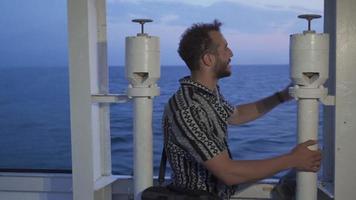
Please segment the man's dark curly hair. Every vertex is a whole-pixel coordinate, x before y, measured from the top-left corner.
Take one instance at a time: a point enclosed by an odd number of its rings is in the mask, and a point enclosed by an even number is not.
[[[191,72],[199,69],[199,60],[205,53],[210,52],[216,52],[216,47],[213,43],[209,35],[209,32],[214,31],[220,31],[220,27],[222,23],[215,19],[212,23],[198,23],[194,24],[183,33],[179,45],[178,52],[181,58],[185,61],[186,65],[190,68]]]

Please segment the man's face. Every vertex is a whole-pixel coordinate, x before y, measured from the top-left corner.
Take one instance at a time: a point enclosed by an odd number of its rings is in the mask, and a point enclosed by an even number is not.
[[[217,50],[215,56],[215,62],[214,69],[216,77],[219,78],[227,77],[231,75],[231,67],[230,62],[233,55],[233,54],[229,47],[228,46],[227,42],[221,33],[217,31],[213,31],[209,33],[213,41],[213,43],[217,45]]]

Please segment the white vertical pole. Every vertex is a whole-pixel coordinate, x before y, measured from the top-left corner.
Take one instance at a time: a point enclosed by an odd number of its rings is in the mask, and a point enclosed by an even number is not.
[[[332,183],[334,179],[334,158],[335,154],[334,150],[335,134],[335,106],[323,106],[323,118],[322,122],[323,132],[323,149],[322,170],[322,174],[321,181],[325,183]],[[324,3],[324,32],[330,34],[330,46],[329,63],[330,61],[329,70],[329,78],[326,83],[328,89],[330,94],[335,96],[335,76],[336,72],[335,65],[335,56],[336,52],[335,43],[335,32],[336,28],[335,24],[329,22],[334,22],[335,18],[336,10],[336,4],[335,0],[325,0]]]
[[[134,144],[134,184],[135,200],[141,199],[141,195],[142,191],[148,187],[153,185],[153,162],[152,164],[153,156],[152,146],[153,141],[152,132],[152,98],[148,97],[135,97],[133,101],[134,101],[134,125],[133,130],[134,136],[133,140]]]
[[[94,176],[93,155],[93,130],[91,125],[92,119],[91,89],[90,68],[97,64],[96,59],[96,53],[90,52],[91,46],[95,45],[96,37],[90,35],[95,34],[88,30],[90,25],[95,22],[89,20],[89,16],[91,12],[89,9],[89,2],[85,0],[72,1],[68,0],[68,21],[69,43],[69,59],[70,91],[71,128],[72,160],[73,194],[73,200],[94,200],[94,190],[93,192],[94,183],[93,174]]]
[[[98,60],[99,92],[101,94],[109,94],[109,69],[107,61],[107,46],[106,23],[106,0],[97,0],[97,9],[98,31]],[[101,121],[100,122],[101,148],[102,146],[101,153],[101,163],[102,175],[111,175],[112,168],[111,163],[111,151],[110,128],[110,104],[105,104],[103,103],[99,105],[100,117]]]
[[[308,140],[317,140],[318,136],[318,121],[319,117],[318,100],[316,99],[299,99],[298,102],[298,143],[304,142]],[[296,194],[297,200],[317,200],[317,174],[313,172],[297,172],[297,181]],[[317,150],[317,145],[312,145],[314,146],[308,147],[312,150]]]
[[[109,69],[107,59],[107,34],[106,27],[107,29],[106,18],[106,0],[96,0],[96,10],[98,37],[97,35],[98,67],[99,94],[109,94]],[[103,104],[99,104],[99,114],[100,122],[99,120],[100,128],[100,156],[100,176],[110,176],[112,172],[111,151],[110,123],[110,104]],[[112,192],[111,183],[103,188],[95,192],[95,199],[110,200],[112,199]]]
[[[328,161],[335,161],[323,164],[334,164],[334,168],[330,167],[332,173],[323,175],[333,175],[333,189],[334,199],[338,200],[349,199],[354,199],[356,195],[355,183],[356,177],[356,151],[355,147],[356,135],[356,83],[355,79],[356,69],[356,61],[355,57],[356,53],[356,1],[352,0],[325,0],[325,13],[328,17],[325,23],[325,31],[331,35],[331,44],[334,49],[330,52],[331,64],[331,88],[335,88],[335,108],[327,112],[326,116],[329,122],[333,123],[330,129],[327,129],[324,135],[329,136],[334,141],[330,142],[331,146],[326,147],[329,153],[331,150],[334,154],[325,155],[333,158]]]
[[[71,125],[72,163],[73,191],[73,200],[86,200],[111,199],[111,191],[107,187],[96,192],[94,190],[96,181],[104,174],[109,173],[111,163],[106,154],[104,144],[108,144],[107,140],[109,123],[107,109],[91,102],[91,95],[107,90],[107,80],[106,69],[107,71],[105,44],[106,46],[105,18],[105,0],[67,0],[68,10],[69,55],[70,95]],[[104,73],[100,74],[103,69]]]

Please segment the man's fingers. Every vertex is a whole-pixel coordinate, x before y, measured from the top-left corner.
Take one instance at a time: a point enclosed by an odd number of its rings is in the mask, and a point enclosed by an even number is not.
[[[315,161],[311,164],[314,166],[320,166],[320,162],[319,161]]]
[[[315,140],[309,140],[303,143],[302,144],[306,146],[311,146],[317,144],[317,141]]]
[[[318,161],[322,160],[322,158],[321,154],[317,154],[313,156],[314,159]]]

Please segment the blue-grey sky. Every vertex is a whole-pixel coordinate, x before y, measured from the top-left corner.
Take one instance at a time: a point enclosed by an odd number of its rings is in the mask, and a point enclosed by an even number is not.
[[[146,30],[149,34],[161,37],[161,65],[179,65],[183,64],[176,51],[181,33],[194,22],[210,22],[214,19],[218,19],[223,22],[222,31],[234,53],[233,64],[287,64],[289,51],[289,34],[300,32],[306,27],[306,22],[296,18],[297,15],[307,13],[323,14],[323,0],[234,0],[179,0],[107,0],[108,43],[109,59],[109,65],[124,65],[124,41],[126,36],[135,35],[139,30],[139,26],[130,22],[135,18],[152,18],[154,22],[147,25]],[[25,66],[67,66],[68,61],[67,26],[67,9],[66,0],[0,0],[0,7],[0,67]],[[323,20],[319,19],[313,23],[313,27],[319,32],[323,32]]]

